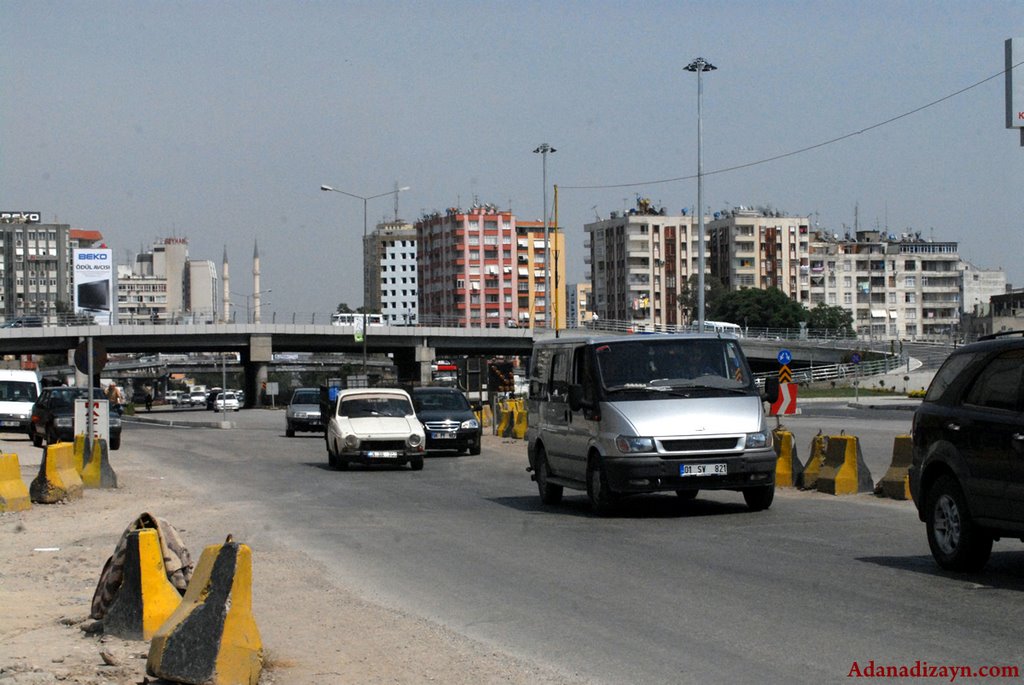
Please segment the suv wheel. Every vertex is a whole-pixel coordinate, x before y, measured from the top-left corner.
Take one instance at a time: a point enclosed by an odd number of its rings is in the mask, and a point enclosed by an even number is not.
[[[616,495],[612,492],[607,483],[607,477],[598,457],[593,457],[588,461],[587,474],[587,492],[593,512],[599,515],[607,515],[613,508],[617,501]]]
[[[926,496],[926,520],[928,540],[933,557],[942,568],[954,571],[978,571],[985,565],[991,553],[993,537],[979,527],[971,518],[962,489],[951,475],[943,475],[933,483]]]
[[[540,497],[543,504],[550,505],[558,504],[561,500],[563,495],[563,486],[552,484],[547,481],[550,474],[546,458],[546,454],[543,447],[538,447],[536,458],[535,477]]]

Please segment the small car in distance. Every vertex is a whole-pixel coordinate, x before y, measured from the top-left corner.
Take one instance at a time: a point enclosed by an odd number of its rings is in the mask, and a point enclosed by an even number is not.
[[[423,387],[413,389],[412,397],[418,418],[424,426],[427,450],[456,450],[478,456],[481,451],[482,428],[463,392],[455,388],[445,387]]]
[[[70,442],[74,440],[74,421],[75,399],[87,399],[87,389],[83,387],[56,386],[44,388],[33,406],[29,434],[34,446],[42,448],[44,439],[49,445],[60,441]],[[120,416],[111,409],[109,416],[109,434],[108,445],[110,450],[118,450],[120,446],[122,425]],[[107,400],[101,388],[94,388],[94,399]]]
[[[217,396],[214,408],[214,411],[218,412],[225,411],[239,411],[240,405],[236,395],[233,391],[227,390],[229,391],[220,391]]]
[[[988,561],[994,541],[1003,538],[1024,538],[1024,331],[994,334],[955,350],[937,371],[920,406],[915,411],[912,426],[913,457],[909,472],[910,491],[921,521],[926,524],[928,543],[935,561],[944,569],[963,572],[980,571]]]
[[[368,465],[400,465],[409,464],[412,470],[422,470],[424,462],[425,438],[423,428],[415,413],[409,394],[401,389],[379,388],[345,389],[339,392],[328,417],[325,435],[329,466],[343,470],[353,463]]]
[[[293,393],[286,410],[286,436],[290,438],[295,436],[295,432],[323,432],[324,426],[321,416],[319,388],[297,388]]]

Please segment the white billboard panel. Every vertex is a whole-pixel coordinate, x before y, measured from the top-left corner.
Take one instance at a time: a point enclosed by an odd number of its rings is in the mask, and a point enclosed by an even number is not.
[[[1024,62],[1024,38],[1017,38],[1005,40],[1006,70],[1006,86],[1007,128],[1024,128],[1024,63],[1013,68],[1015,64]]]
[[[109,442],[109,404],[108,400],[95,399],[90,402],[85,399],[76,399],[73,429],[75,435],[87,433],[89,421],[93,423],[93,439],[102,439]],[[87,459],[92,457],[87,455]]]
[[[97,324],[108,325],[112,322],[112,313],[114,309],[114,299],[113,278],[114,270],[112,249],[74,249],[73,254],[74,280],[74,310],[76,314],[92,316]]]

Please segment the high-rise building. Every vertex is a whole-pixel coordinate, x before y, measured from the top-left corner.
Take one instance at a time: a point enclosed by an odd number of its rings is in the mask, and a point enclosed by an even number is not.
[[[566,324],[568,328],[583,328],[593,317],[593,313],[590,309],[590,300],[593,286],[589,283],[573,283],[568,285],[566,289],[567,307],[567,315]]]
[[[415,227],[405,221],[381,222],[364,239],[365,288],[364,301],[371,312],[381,312],[384,323],[390,325],[409,325],[417,323],[418,306],[417,240]]]
[[[656,208],[646,199],[637,199],[637,207],[622,214],[613,211],[608,218],[584,225],[588,236],[585,246],[590,251],[583,261],[591,266],[592,293],[590,307],[600,320],[659,326],[678,326],[689,322],[691,314],[684,301],[689,277],[698,271],[697,227],[693,217],[686,214],[668,215],[665,210]]]
[[[498,210],[494,205],[475,205],[467,211],[455,208],[425,216],[416,223],[419,288],[419,323],[426,325],[447,325],[463,327],[545,327],[550,305],[553,322],[561,329],[565,326],[564,268],[565,262],[564,236],[557,228],[549,226],[552,288],[548,288],[543,222],[518,220],[511,212]],[[555,293],[554,302],[549,304],[551,291]]]
[[[218,278],[214,264],[208,260],[189,260],[187,238],[166,238],[153,245],[151,251],[137,254],[133,265],[119,265],[117,282],[119,319],[122,323],[174,323],[181,322],[212,323],[218,321],[221,304],[217,287]]]

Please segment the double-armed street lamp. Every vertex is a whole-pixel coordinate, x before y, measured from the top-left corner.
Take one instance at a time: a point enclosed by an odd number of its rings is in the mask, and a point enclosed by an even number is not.
[[[701,57],[698,57],[683,69],[697,74],[698,92],[698,149],[697,192],[698,236],[698,331],[704,332],[705,310],[705,233],[703,199],[702,128],[702,73],[718,69]]]
[[[367,318],[367,290],[368,286],[365,248],[367,233],[367,204],[369,200],[392,195],[396,195],[400,192],[410,190],[409,186],[400,187],[390,191],[369,196],[362,196],[344,191],[328,185],[320,185],[322,191],[336,192],[363,201],[363,282],[362,351],[362,370],[368,381],[367,346],[367,335],[368,331]]]

